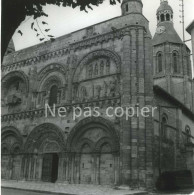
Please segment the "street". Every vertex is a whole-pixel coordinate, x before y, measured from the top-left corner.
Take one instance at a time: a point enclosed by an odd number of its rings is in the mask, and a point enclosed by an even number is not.
[[[58,194],[56,195],[66,195],[64,194],[66,193],[53,193],[49,192],[49,193],[28,191],[24,190],[11,189],[5,188],[1,188],[1,194],[4,195],[47,195],[49,194],[54,195]],[[147,194],[154,195],[187,195],[191,194],[193,195],[194,193],[192,194],[193,189],[187,189],[189,190],[184,190],[180,192],[179,190],[179,192],[165,193],[149,193]],[[72,195],[70,194],[66,194],[67,195]]]
[[[5,188],[1,188],[1,195],[48,195],[48,193],[46,193],[41,192],[41,193],[29,191],[22,190],[10,189]],[[57,195],[55,194],[59,195],[63,193],[49,193],[51,195]],[[71,194],[67,194],[65,195],[70,195]],[[62,194],[64,195],[66,194]]]

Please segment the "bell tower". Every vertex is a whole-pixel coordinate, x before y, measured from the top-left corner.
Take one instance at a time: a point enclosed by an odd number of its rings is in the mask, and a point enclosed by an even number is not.
[[[123,0],[122,5],[121,3],[122,15],[125,15],[133,13],[142,13],[143,5],[142,1],[140,0]]]
[[[161,23],[166,22],[171,22],[172,24],[173,20],[173,11],[171,7],[170,5],[169,7],[168,0],[161,0],[160,6],[157,11],[157,21],[158,25],[161,25]]]
[[[192,79],[192,71],[190,57],[190,50],[182,40],[176,31],[173,24],[173,8],[169,5],[167,0],[161,0],[160,5],[156,12],[157,20],[157,29],[152,41],[153,49],[153,58],[154,80],[154,85],[157,85],[161,87],[181,102],[187,107],[192,110],[194,109],[193,100],[192,83],[191,85]]]

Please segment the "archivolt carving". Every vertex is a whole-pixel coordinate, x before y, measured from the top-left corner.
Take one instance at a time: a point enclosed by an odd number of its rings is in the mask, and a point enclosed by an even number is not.
[[[78,152],[81,152],[82,149],[85,144],[88,144],[91,150],[93,151],[94,149],[94,143],[90,140],[86,138],[84,138],[80,140],[76,148],[77,153]]]
[[[50,123],[44,123],[34,128],[28,137],[25,144],[25,148],[26,152],[33,152],[35,148],[36,149],[39,151],[41,151],[41,147],[43,143],[47,139],[57,143],[59,144],[60,148],[61,151],[65,151],[65,142],[63,134],[61,129],[55,125]]]
[[[79,75],[81,70],[82,70],[85,65],[96,58],[100,57],[104,57],[110,59],[111,59],[115,62],[117,69],[117,73],[120,73],[121,60],[119,56],[115,52],[103,49],[101,50],[97,50],[90,53],[85,56],[80,62],[79,64],[78,62],[77,68],[75,70],[73,77],[73,82],[77,82],[78,80]]]
[[[49,140],[51,139],[45,139],[47,140],[43,141],[42,145],[40,147],[39,151],[43,152],[44,153],[57,152],[57,153],[61,151],[59,144],[55,141]]]
[[[44,79],[49,73],[54,72],[59,72],[63,74],[65,77],[67,69],[68,68],[66,68],[63,66],[59,64],[51,64],[49,65],[48,65],[41,70],[38,74],[38,80],[41,81],[39,80],[44,80]]]
[[[4,139],[9,136],[13,136],[16,137],[16,138],[21,145],[23,142],[22,136],[18,129],[14,128],[16,127],[11,126],[7,126],[3,128],[2,127],[1,133],[1,137],[2,143]]]
[[[41,87],[41,91],[45,91],[49,90],[52,85],[57,85],[59,88],[63,86],[62,80],[57,76],[55,75],[48,77],[48,79],[46,79],[46,81],[42,83],[43,84],[39,87]]]
[[[103,145],[108,143],[110,145],[112,152],[116,152],[114,150],[114,143],[111,141],[113,140],[111,140],[107,137],[105,137],[101,139],[96,143],[95,148],[95,149],[99,154],[101,152],[101,148]]]
[[[22,148],[23,140],[21,135],[19,131],[19,130],[12,126],[7,126],[3,128],[2,131],[1,135],[2,147],[5,146],[6,146],[7,150],[10,152],[14,153],[16,147],[20,149],[19,150],[18,153]]]
[[[108,139],[111,140],[112,143],[110,144],[112,148],[112,151],[117,152],[119,152],[119,138],[115,128],[114,129],[114,125],[109,121],[101,117],[89,117],[82,120],[77,124],[75,126],[71,131],[69,136],[67,140],[67,150],[76,152],[80,152],[79,151],[77,146],[81,146],[82,145],[83,135],[88,131],[92,130],[93,128],[97,128],[102,129],[105,133],[107,135],[103,135],[103,137],[99,139],[102,140],[106,141]],[[100,144],[102,141],[97,145],[97,150],[99,150]],[[108,138],[105,140],[104,140],[106,136]],[[108,144],[110,142],[109,140]],[[87,139],[89,138],[84,138]],[[91,139],[90,142],[91,144]],[[97,153],[96,149],[95,150]]]

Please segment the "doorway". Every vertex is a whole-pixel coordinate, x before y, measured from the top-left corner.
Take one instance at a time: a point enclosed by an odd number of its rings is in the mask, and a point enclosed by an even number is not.
[[[46,182],[50,182],[55,183],[57,181],[58,175],[58,166],[59,158],[57,154],[56,153],[53,153],[49,154],[44,154],[43,160],[42,171],[42,181]]]

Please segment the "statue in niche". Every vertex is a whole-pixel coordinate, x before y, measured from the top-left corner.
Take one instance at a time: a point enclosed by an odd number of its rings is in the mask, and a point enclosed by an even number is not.
[[[103,75],[104,71],[104,61],[102,60],[100,64],[100,75]]]
[[[11,106],[20,104],[22,101],[22,95],[24,87],[24,83],[23,83],[19,80],[15,80],[17,81],[14,81],[13,85],[12,83],[8,90],[7,97],[7,104]]]
[[[85,101],[87,98],[87,91],[85,87],[83,85],[80,90],[80,95],[81,101]]]
[[[77,57],[78,56],[74,55],[72,57],[72,64],[75,65],[76,65],[77,61]]]
[[[110,61],[111,60],[107,59],[106,66],[106,74],[110,74]]]
[[[118,83],[116,78],[115,77],[113,81],[110,81],[109,86],[109,96],[110,96],[114,97],[117,93],[117,85]]]
[[[66,86],[62,88],[62,99],[65,100],[66,98],[66,93],[67,85],[64,85]]]
[[[46,91],[45,95],[43,99],[45,99],[45,104],[49,104],[50,91]]]
[[[77,101],[78,97],[78,83],[75,83],[73,89],[73,100],[76,101]]]
[[[97,77],[98,73],[98,63],[96,62],[94,70],[94,75],[96,75]]]
[[[66,63],[69,67],[70,63],[70,56],[68,56],[67,59]]]
[[[96,98],[100,98],[101,94],[101,91],[102,89],[100,85],[97,85],[96,88]]]
[[[108,88],[108,84],[105,80],[104,82],[104,96],[107,97]]]
[[[93,71],[93,67],[92,64],[89,64],[88,69],[88,74],[89,78],[92,78]]]

